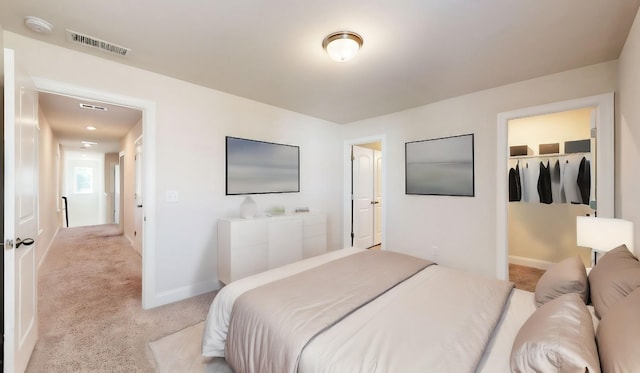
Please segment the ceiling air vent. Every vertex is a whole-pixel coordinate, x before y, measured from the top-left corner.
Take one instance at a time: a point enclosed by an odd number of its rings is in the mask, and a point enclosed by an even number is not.
[[[95,48],[113,54],[125,57],[132,50],[103,40],[102,40],[67,29],[66,32],[67,40],[73,43],[79,44]]]
[[[83,103],[81,103],[79,104],[81,108],[94,110],[103,111],[107,111],[107,108],[105,107],[89,104]]]

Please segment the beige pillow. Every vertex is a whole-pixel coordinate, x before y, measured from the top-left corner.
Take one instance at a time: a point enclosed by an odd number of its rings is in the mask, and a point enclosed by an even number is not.
[[[602,370],[605,372],[632,372],[640,370],[640,352],[639,348],[640,334],[640,288],[638,288],[623,300],[613,306],[601,321],[596,335]]]
[[[566,259],[554,265],[542,275],[537,284],[535,290],[535,302],[538,307],[545,303],[562,295],[570,293],[576,293],[587,303],[589,292],[589,283],[585,267],[582,261],[579,257],[575,256]]]
[[[622,245],[605,254],[597,263],[595,267],[591,270],[588,277],[590,285],[591,301],[595,309],[597,315],[601,320],[606,314],[608,309],[624,298],[633,291],[640,286],[640,263],[627,248],[626,245]]]
[[[591,315],[581,297],[575,293],[569,293],[547,302],[535,311],[520,329],[515,339],[510,356],[510,365],[512,372],[600,372],[600,368]]]

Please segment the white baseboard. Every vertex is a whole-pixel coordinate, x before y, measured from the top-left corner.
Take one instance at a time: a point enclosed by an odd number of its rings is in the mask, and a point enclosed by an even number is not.
[[[123,233],[123,235],[129,242],[132,247],[133,245],[133,240],[125,233]]]
[[[159,293],[147,304],[145,306],[146,309],[154,308],[160,306],[197,296],[202,294],[221,289],[218,281],[211,280],[167,291]]]
[[[39,271],[47,256],[58,233],[60,229],[60,226],[58,226],[52,236],[40,260],[37,264],[37,271]]]
[[[526,257],[516,256],[509,255],[508,259],[510,264],[513,264],[525,266],[532,267],[540,269],[547,270],[552,267],[554,263],[537,259],[530,258]]]

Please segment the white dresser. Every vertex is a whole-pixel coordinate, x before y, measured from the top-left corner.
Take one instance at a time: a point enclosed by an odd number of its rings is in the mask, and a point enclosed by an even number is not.
[[[327,252],[327,236],[326,215],[321,213],[300,213],[271,217],[260,217],[251,219],[235,218],[218,219],[218,272],[219,280],[225,284],[244,277],[306,258]]]

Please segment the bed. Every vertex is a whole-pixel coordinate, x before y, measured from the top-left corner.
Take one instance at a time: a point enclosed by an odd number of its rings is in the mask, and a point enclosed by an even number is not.
[[[629,253],[624,265],[632,264],[627,289],[612,301],[607,286],[599,284],[612,273],[621,272],[604,256],[589,276],[599,279],[595,299],[606,298],[607,313],[613,311],[616,321],[603,320],[608,326],[598,343],[615,338],[613,356],[599,357],[596,343],[601,317],[615,319],[597,312],[606,308],[585,304],[589,297],[589,283],[584,267],[577,258],[562,262],[543,276],[535,293],[514,289],[511,283],[441,266],[426,260],[386,251],[371,251],[349,248],[332,252],[235,281],[221,289],[210,307],[203,336],[202,355],[208,357],[223,357],[236,372],[481,372],[548,371],[559,364],[562,368],[550,371],[580,371],[599,372],[601,363],[604,371],[618,371],[615,364],[640,368],[640,361],[633,350],[624,358],[619,357],[624,333],[637,344],[640,334],[628,331],[638,327],[638,317],[628,317],[625,312],[638,315],[640,307],[640,262],[622,246],[618,253]],[[618,303],[623,303],[623,317],[615,313]],[[619,290],[620,280],[609,286]],[[610,258],[617,259],[614,249]],[[620,317],[626,324],[620,327]]]

